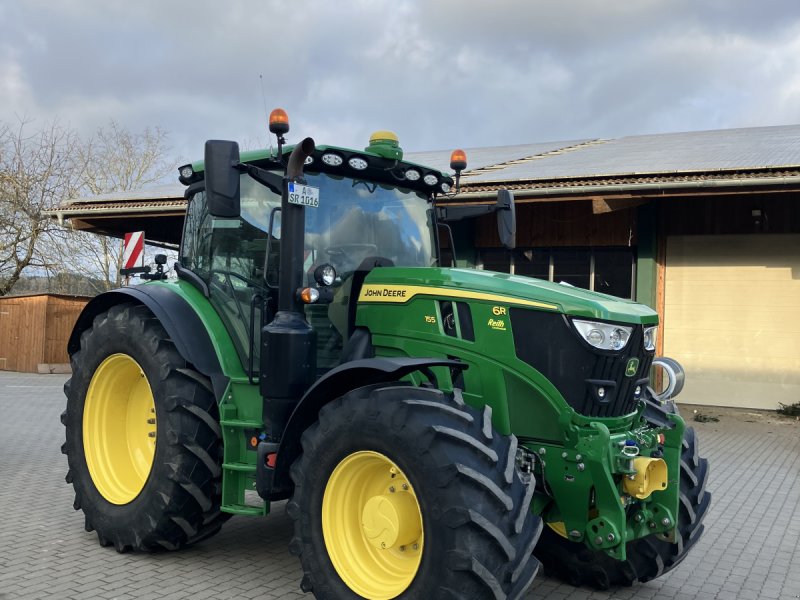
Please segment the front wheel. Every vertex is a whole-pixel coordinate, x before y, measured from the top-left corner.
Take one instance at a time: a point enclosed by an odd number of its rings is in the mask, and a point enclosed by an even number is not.
[[[498,434],[491,426],[491,410],[477,411],[464,404],[459,394],[395,384],[356,389],[323,408],[317,421],[302,437],[303,452],[290,471],[296,489],[287,509],[296,524],[289,550],[300,557],[305,572],[301,587],[321,599],[426,599],[519,598],[531,584],[539,565],[531,553],[541,530],[541,520],[529,511],[534,482],[523,483],[516,468],[517,438]]]

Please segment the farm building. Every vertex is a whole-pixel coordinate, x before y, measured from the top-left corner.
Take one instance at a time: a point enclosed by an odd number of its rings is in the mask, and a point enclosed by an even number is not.
[[[443,203],[492,203],[499,188],[514,191],[517,207],[517,247],[513,252],[501,248],[491,216],[453,226],[457,264],[547,279],[636,300],[656,308],[661,318],[658,352],[682,361],[688,378],[682,400],[692,403],[770,409],[800,400],[800,245],[800,125],[563,141],[467,150],[469,165],[462,177],[461,194],[439,200]],[[185,202],[181,185],[138,194],[105,196],[75,200],[53,214],[79,227],[115,235],[142,228],[150,240],[178,244]],[[450,151],[407,153],[405,159],[447,170]]]
[[[90,298],[86,297],[48,294],[29,295],[0,297],[0,370],[40,373],[67,372],[69,360],[67,352],[67,344],[70,334],[79,314]]]

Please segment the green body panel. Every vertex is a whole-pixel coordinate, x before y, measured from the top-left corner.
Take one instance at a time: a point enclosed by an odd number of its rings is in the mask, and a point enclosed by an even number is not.
[[[441,287],[478,293],[496,294],[507,296],[509,305],[525,305],[526,301],[535,301],[553,305],[553,309],[572,316],[635,324],[658,324],[658,315],[654,310],[635,302],[584,289],[527,277],[472,269],[418,268],[383,268],[372,271],[365,282],[375,284]]]
[[[250,383],[229,335],[213,306],[194,286],[182,280],[153,281],[143,285],[165,286],[183,298],[195,311],[208,331],[224,375],[230,380],[219,406],[220,420],[224,448],[223,469],[222,511],[234,514],[263,515],[268,514],[269,506],[255,492],[256,452],[249,439],[263,431],[262,400],[258,387]]]
[[[537,476],[544,480],[553,498],[537,497],[531,507],[549,522],[564,523],[571,539],[605,551],[614,558],[625,559],[625,541],[673,529],[677,513],[680,452],[684,426],[681,418],[673,415],[674,429],[649,427],[639,412],[614,418],[591,418],[578,414],[545,376],[517,357],[508,309],[517,305],[587,318],[646,325],[657,323],[657,313],[645,306],[601,294],[529,278],[474,270],[427,268],[382,268],[373,270],[366,278],[357,313],[357,325],[370,329],[376,354],[384,356],[424,356],[460,359],[470,366],[463,373],[463,398],[475,407],[491,406],[494,426],[503,434],[512,433],[539,458],[535,462]],[[623,454],[626,440],[635,440],[645,457],[662,446],[670,480],[668,488],[636,503],[636,510],[628,513],[621,499],[623,478],[633,473],[631,459]],[[458,336],[447,336],[442,325],[441,301],[456,300],[468,303],[474,325],[474,341],[462,339],[457,310],[453,312]],[[453,382],[448,369],[435,369],[439,387],[452,390]],[[664,443],[659,445],[658,434],[664,434]],[[589,512],[592,500],[596,510]]]

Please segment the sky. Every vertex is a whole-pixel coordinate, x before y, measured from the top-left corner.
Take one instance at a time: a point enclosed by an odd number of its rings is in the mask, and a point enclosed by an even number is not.
[[[168,131],[172,152],[181,163],[201,158],[205,139],[232,139],[249,149],[269,144],[265,108],[283,107],[291,119],[290,143],[311,135],[318,144],[364,147],[372,130],[393,129],[407,152],[686,131],[800,123],[800,3],[795,0],[508,0],[290,0],[228,1],[128,0],[0,0],[0,123],[27,119],[44,125],[54,119],[86,135],[112,120],[133,131],[156,126]]]

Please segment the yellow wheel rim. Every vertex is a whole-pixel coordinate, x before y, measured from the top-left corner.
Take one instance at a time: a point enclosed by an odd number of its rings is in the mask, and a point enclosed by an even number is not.
[[[331,475],[325,489],[322,505],[322,524],[324,540],[328,554],[338,574],[351,590],[363,597],[378,600],[388,600],[401,594],[410,586],[420,566],[423,549],[423,520],[416,494],[408,479],[394,462],[382,454],[370,451],[361,451],[349,455],[338,464]]]
[[[552,530],[560,536],[566,539],[569,539],[569,536],[567,534],[565,525],[563,521],[557,522],[548,522],[547,524],[550,528]]]
[[[95,487],[106,500],[117,505],[127,504],[136,498],[146,483],[152,467],[156,442],[156,419],[154,398],[147,378],[140,366],[133,358],[124,354],[114,354],[105,359],[98,367],[91,380],[85,400],[83,418],[83,444],[88,469]]]

